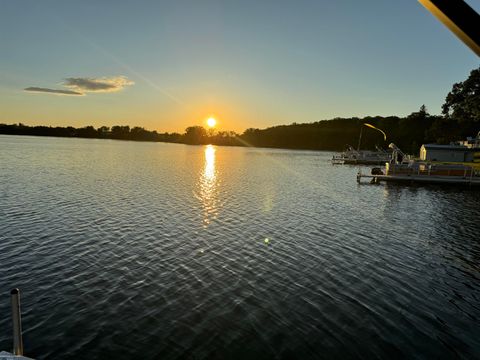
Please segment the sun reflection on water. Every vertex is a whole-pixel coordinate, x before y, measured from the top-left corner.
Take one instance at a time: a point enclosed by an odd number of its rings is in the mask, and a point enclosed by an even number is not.
[[[216,177],[215,170],[215,148],[211,145],[207,145],[205,149],[205,163],[204,174],[205,180],[207,180],[211,182],[215,181],[215,175]]]
[[[217,173],[215,163],[215,156],[216,151],[215,147],[211,145],[207,145],[205,149],[205,163],[203,171],[200,178],[200,195],[203,206],[203,224],[206,228],[210,223],[212,219],[216,218],[218,212],[217,209],[217,203],[218,199],[216,198],[217,186]]]

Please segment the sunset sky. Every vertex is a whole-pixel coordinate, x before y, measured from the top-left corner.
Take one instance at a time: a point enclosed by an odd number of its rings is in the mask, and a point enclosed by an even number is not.
[[[443,26],[415,0],[359,0],[235,1],[224,0],[128,1],[82,1],[17,0],[0,2],[0,122],[79,127],[124,124],[144,127],[150,130],[183,132],[189,125],[202,125],[212,115],[218,120],[219,129],[241,131],[251,127],[263,128],[271,125],[308,122],[339,117],[410,114],[425,103],[430,113],[439,113],[444,100],[453,83],[464,80],[472,69],[479,66],[479,58]],[[480,1],[470,0],[470,5],[480,11]]]

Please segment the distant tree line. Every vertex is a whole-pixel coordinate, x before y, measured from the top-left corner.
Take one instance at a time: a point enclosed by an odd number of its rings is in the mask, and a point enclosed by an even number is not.
[[[156,131],[148,131],[141,127],[117,126],[108,127],[102,126],[96,129],[92,126],[88,126],[80,128],[68,127],[30,126],[20,123],[11,125],[0,124],[0,134],[24,135],[63,137],[93,138],[144,141],[171,142],[182,142],[182,135],[177,133],[159,133]]]
[[[417,154],[422,143],[445,143],[476,135],[480,128],[480,67],[471,72],[467,80],[454,84],[446,99],[442,109],[442,115],[430,115],[423,104],[419,110],[405,117],[392,116],[384,117],[379,116],[359,118],[338,118],[310,123],[274,126],[264,129],[247,129],[241,134],[229,131],[220,131],[208,130],[201,126],[189,126],[183,134],[175,133],[159,133],[155,131],[149,131],[141,127],[117,126],[96,128],[88,126],[82,128],[64,127],[30,126],[19,124],[8,125],[0,123],[0,134],[113,139],[144,141],[171,142],[190,144],[210,144],[232,146],[247,146],[298,149],[327,150],[343,150],[348,144],[357,147],[362,123],[369,123],[387,132],[387,142],[379,132],[364,127],[361,145],[361,149],[371,149],[377,146],[385,148],[392,142],[408,153]]]

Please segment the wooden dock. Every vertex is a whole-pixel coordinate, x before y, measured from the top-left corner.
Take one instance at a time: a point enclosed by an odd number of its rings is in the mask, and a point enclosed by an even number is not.
[[[370,179],[370,183],[391,182],[403,183],[410,184],[440,184],[451,185],[474,186],[480,186],[480,178],[472,176],[463,177],[457,176],[449,176],[427,175],[401,175],[397,174],[393,175],[372,175],[362,174],[360,171],[357,175],[357,182],[360,183],[362,179]]]

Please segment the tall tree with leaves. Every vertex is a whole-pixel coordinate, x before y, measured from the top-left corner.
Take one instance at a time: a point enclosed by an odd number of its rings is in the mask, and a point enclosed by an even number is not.
[[[452,89],[447,96],[442,108],[442,113],[448,118],[450,118],[460,123],[463,122],[473,122],[477,123],[480,122],[480,66],[479,68],[472,70],[469,77],[464,82],[456,83],[453,85]]]
[[[184,142],[188,144],[202,144],[206,142],[207,140],[207,132],[205,128],[201,126],[191,126],[186,128],[184,136]]]

